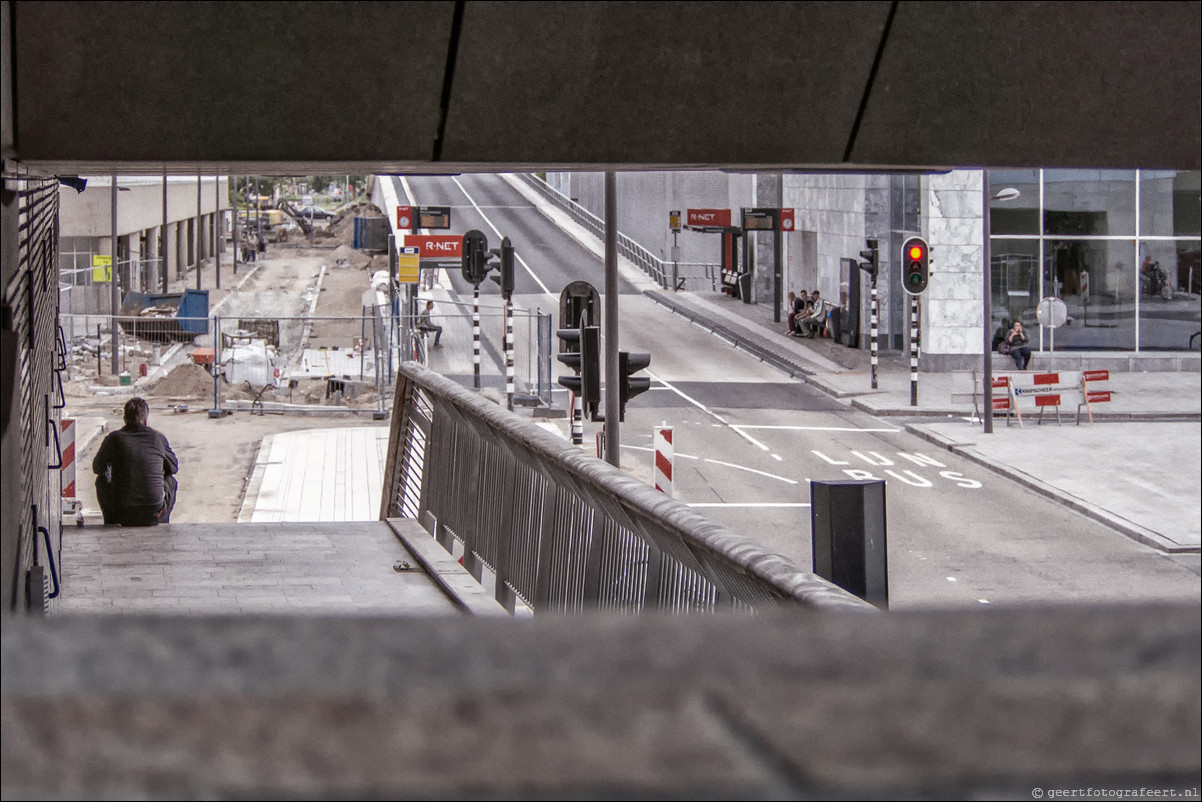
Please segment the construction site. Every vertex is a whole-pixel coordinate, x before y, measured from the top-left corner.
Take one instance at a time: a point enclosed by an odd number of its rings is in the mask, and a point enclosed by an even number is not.
[[[267,225],[262,250],[242,248],[235,263],[233,237],[226,235],[220,261],[212,257],[172,280],[165,294],[126,293],[119,315],[62,315],[62,336],[67,354],[59,401],[65,417],[75,421],[73,454],[77,468],[75,514],[80,522],[98,517],[89,462],[103,434],[121,426],[122,406],[134,394],[145,398],[151,406],[151,425],[166,434],[181,462],[180,496],[173,520],[181,522],[227,522],[237,520],[247,483],[264,439],[285,431],[372,426],[386,430],[387,387],[391,378],[386,326],[388,255],[379,249],[354,248],[356,221],[384,216],[371,201],[360,199],[340,207],[326,220],[310,220],[311,230],[279,218]],[[253,244],[253,230],[243,227],[239,238]]]

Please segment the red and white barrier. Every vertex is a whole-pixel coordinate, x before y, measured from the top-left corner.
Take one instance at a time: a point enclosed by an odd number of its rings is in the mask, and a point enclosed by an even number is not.
[[[1087,386],[1092,382],[1109,381],[1109,370],[1093,370],[1081,372],[1050,372],[1025,374],[1021,373],[1003,377],[995,381],[995,388],[1001,382],[1007,389],[1008,398],[1004,401],[1017,416],[1022,426],[1022,411],[1024,407],[1040,409],[1041,413],[1045,407],[1055,407],[1059,414],[1059,407],[1065,403],[1077,402],[1077,420],[1079,424],[1081,407],[1085,407],[1091,424],[1093,423],[1091,404],[1111,401],[1110,390],[1092,390]]]
[[[76,420],[69,418],[61,418],[60,423],[60,439],[62,451],[61,475],[62,499],[76,499]]]
[[[673,460],[674,456],[673,437],[673,428],[662,424],[654,430],[654,474],[655,488],[672,498],[673,492]]]
[[[82,502],[77,498],[76,459],[76,448],[77,430],[75,418],[61,418],[60,423],[60,444],[62,451],[62,457],[60,470],[61,492],[61,510],[63,515],[73,515],[77,525],[83,525]]]

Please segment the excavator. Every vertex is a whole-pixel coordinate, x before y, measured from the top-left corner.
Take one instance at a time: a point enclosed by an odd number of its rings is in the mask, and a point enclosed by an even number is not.
[[[312,221],[304,215],[302,211],[296,208],[291,202],[281,198],[277,203],[277,208],[281,210],[295,221],[301,229],[303,234],[307,237],[312,233],[313,229]]]

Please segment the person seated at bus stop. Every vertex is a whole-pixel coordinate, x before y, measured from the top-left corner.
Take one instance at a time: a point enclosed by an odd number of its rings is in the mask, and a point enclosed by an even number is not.
[[[92,468],[96,476],[96,492],[105,525],[146,526],[168,523],[176,499],[178,460],[165,436],[147,425],[149,409],[147,402],[138,396],[127,401],[123,409],[124,427],[105,436],[93,460]]]
[[[418,330],[425,333],[433,332],[435,335],[434,346],[439,346],[442,332],[442,327],[433,323],[432,318],[432,312],[434,304],[433,300],[428,300],[423,311],[418,318]]]
[[[811,338],[822,332],[827,324],[828,306],[821,298],[819,290],[815,290],[811,296],[811,315],[800,318],[799,327],[802,334]]]

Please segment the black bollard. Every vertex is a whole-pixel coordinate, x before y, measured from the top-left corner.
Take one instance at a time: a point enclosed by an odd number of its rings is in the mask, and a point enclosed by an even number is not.
[[[813,572],[858,597],[882,609],[888,609],[888,586],[885,487],[884,480],[848,480],[827,482],[811,481],[811,511]]]

